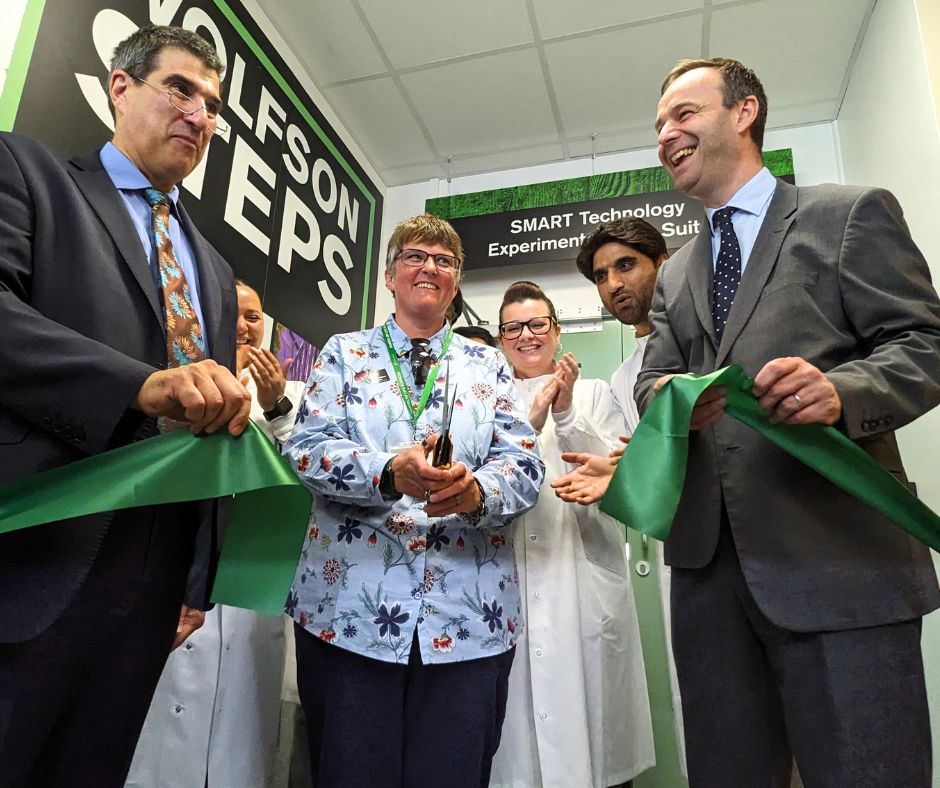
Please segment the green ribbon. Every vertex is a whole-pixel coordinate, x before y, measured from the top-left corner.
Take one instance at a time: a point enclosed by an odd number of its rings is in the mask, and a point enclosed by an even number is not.
[[[97,455],[26,478],[0,489],[0,534],[75,517],[121,509],[231,496],[235,496],[211,598],[213,602],[253,609],[266,614],[281,614],[300,554],[311,507],[311,496],[287,462],[252,422],[238,439],[225,432],[197,438],[185,430],[176,430]]]
[[[676,376],[664,385],[651,401],[627,447],[600,506],[601,510],[638,531],[662,540],[668,536],[683,487],[688,455],[689,425],[693,406],[702,392],[713,384],[727,387],[726,413],[755,430],[800,461],[897,524],[918,540],[935,550],[940,550],[940,518],[867,453],[847,437],[833,428],[818,424],[804,425],[771,424],[751,391],[754,382],[736,364],[701,377],[690,374]]]

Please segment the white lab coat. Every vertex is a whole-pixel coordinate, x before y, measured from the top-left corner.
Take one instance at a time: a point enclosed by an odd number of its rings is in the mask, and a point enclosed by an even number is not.
[[[206,614],[205,624],[170,655],[157,687],[138,743],[125,788],[254,788],[264,788],[271,777],[277,743],[285,646],[283,616],[266,616],[247,610],[218,604]],[[242,379],[252,396],[251,419],[273,440],[283,441],[290,433],[305,384],[288,380],[285,393],[296,407],[290,414],[268,422],[257,402],[255,384],[250,377]]]
[[[664,553],[661,542],[656,541],[654,549],[658,566],[659,587],[667,646],[668,666],[674,713],[675,726],[681,772],[687,777],[683,717],[676,668],[672,650],[671,613],[670,593],[671,579],[670,568],[664,564]],[[634,351],[613,374],[611,382],[614,397],[625,418],[627,429],[627,435],[632,435],[638,425],[640,417],[633,393],[639,371],[640,371],[649,335],[636,338],[636,347]]]
[[[585,451],[606,455],[623,432],[624,424],[605,381],[579,379],[575,384],[572,409],[554,422],[550,415],[538,440],[547,471],[536,507],[511,525],[527,627],[519,641],[509,681],[509,695],[501,742],[493,764],[490,786],[582,788],[619,785],[655,763],[649,704],[635,604],[626,558],[623,526],[592,507],[564,503],[555,496],[548,483],[571,469],[559,459],[562,451]],[[516,382],[527,406],[549,376]]]

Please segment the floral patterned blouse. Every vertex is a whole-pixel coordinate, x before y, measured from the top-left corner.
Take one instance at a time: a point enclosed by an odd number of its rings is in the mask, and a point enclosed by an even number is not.
[[[508,365],[499,351],[454,334],[423,413],[413,429],[380,328],[333,336],[324,346],[314,366],[293,432],[283,449],[301,479],[314,493],[316,503],[285,612],[324,641],[382,661],[406,663],[416,626],[423,664],[454,662],[499,654],[513,647],[523,627],[516,571],[508,523],[534,506],[544,472],[533,431],[515,391]],[[464,462],[484,490],[486,514],[475,524],[465,515],[428,518],[423,511],[424,501],[405,496],[396,502],[382,497],[379,487],[381,471],[394,456],[393,447],[410,444],[440,430],[443,407],[444,370],[449,359],[451,393],[458,391],[451,428],[455,462]],[[414,401],[418,399],[407,355],[413,345],[391,316],[386,323]],[[435,359],[439,356],[447,327],[429,339]]]

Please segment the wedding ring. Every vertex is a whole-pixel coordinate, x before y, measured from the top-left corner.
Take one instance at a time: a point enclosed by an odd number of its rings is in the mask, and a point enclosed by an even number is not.
[[[454,495],[454,504],[455,506],[459,506],[460,504],[460,495],[459,493]]]
[[[425,497],[426,502],[430,502],[431,493],[430,490],[426,490],[424,494],[424,499]]]
[[[803,402],[798,394],[794,393],[792,396],[799,405]]]

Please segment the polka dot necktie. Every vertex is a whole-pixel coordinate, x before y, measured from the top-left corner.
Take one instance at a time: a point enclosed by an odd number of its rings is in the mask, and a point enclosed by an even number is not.
[[[715,212],[712,219],[714,228],[720,232],[720,245],[713,280],[712,317],[717,338],[719,343],[741,278],[741,255],[739,243],[732,224],[732,215],[738,208],[727,207]]]
[[[162,288],[165,315],[167,352],[169,367],[177,367],[205,359],[205,344],[201,325],[193,306],[190,291],[183,271],[173,251],[169,233],[170,202],[166,194],[156,189],[148,188],[143,191],[152,209],[152,226]]]

